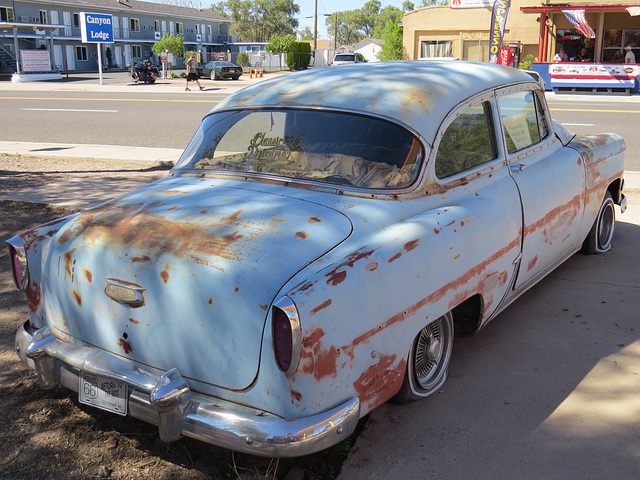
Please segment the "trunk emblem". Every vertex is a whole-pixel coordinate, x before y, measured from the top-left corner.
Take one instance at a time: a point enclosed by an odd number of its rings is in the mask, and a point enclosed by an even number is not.
[[[137,308],[142,306],[145,304],[143,293],[146,290],[142,287],[134,283],[107,277],[106,282],[105,293],[109,298],[122,305],[132,308]]]

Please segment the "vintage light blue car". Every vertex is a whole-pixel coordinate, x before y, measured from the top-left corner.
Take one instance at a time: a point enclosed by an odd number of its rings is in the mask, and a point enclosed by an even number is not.
[[[624,212],[623,177],[625,143],[615,134],[573,136],[551,119],[541,84],[526,72],[487,63],[435,62],[384,62],[294,73],[241,90],[215,107],[205,118],[169,177],[111,201],[8,239],[16,285],[26,293],[30,318],[17,331],[16,348],[21,359],[35,369],[43,388],[61,384],[77,391],[80,402],[156,424],[164,442],[186,436],[248,453],[274,457],[304,455],[324,449],[353,433],[359,419],[389,399],[412,401],[436,392],[446,379],[455,334],[474,334],[547,273],[578,251],[600,253],[610,249],[617,203]]]

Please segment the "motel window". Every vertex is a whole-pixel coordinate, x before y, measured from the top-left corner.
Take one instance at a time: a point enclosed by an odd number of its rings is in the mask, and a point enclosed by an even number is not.
[[[81,61],[87,61],[88,57],[87,52],[87,47],[85,46],[76,46],[76,60]]]
[[[183,35],[184,33],[184,27],[182,22],[176,22],[176,33],[179,35]]]
[[[14,20],[14,11],[12,7],[0,7],[0,21],[7,22],[13,22]]]
[[[156,31],[160,31],[160,22],[159,20],[155,20],[154,26],[154,30]]]
[[[421,58],[438,57],[452,57],[452,51],[453,41],[421,41]]]
[[[39,20],[41,24],[48,24],[47,15],[47,14],[46,10],[40,10],[39,13]]]
[[[140,45],[132,45],[132,56],[136,58],[142,58],[141,47]]]
[[[80,17],[78,13],[74,13],[73,16],[73,24],[76,28],[80,28]]]
[[[139,19],[135,18],[131,18],[130,21],[130,30],[133,32],[139,32],[140,30],[140,24]]]

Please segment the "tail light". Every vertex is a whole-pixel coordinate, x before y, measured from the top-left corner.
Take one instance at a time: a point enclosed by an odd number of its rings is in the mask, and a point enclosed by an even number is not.
[[[18,236],[16,236],[6,241],[9,248],[9,253],[14,283],[19,290],[26,291],[28,287],[28,273],[26,255],[22,241]]]
[[[274,353],[277,365],[285,374],[289,375],[295,372],[299,363],[301,347],[301,327],[298,312],[296,306],[290,298],[285,296],[279,299],[274,305],[272,309],[272,333]]]

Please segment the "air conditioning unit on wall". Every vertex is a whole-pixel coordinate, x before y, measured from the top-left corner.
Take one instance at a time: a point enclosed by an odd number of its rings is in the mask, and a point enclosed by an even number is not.
[[[162,37],[161,32],[157,31],[155,32],[154,33],[154,39],[157,40],[161,40]]]
[[[196,41],[200,42],[201,40],[201,34],[196,34]]]

